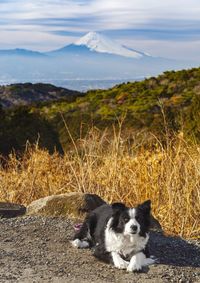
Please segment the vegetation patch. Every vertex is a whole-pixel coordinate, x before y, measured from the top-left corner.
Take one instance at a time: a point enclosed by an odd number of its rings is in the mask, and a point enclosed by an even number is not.
[[[113,136],[107,131],[101,132],[93,128],[84,139],[80,139],[71,143],[71,149],[61,156],[56,152],[50,155],[48,151],[37,147],[28,147],[21,159],[17,158],[15,154],[10,155],[6,163],[2,162],[0,169],[0,200],[15,202],[27,205],[33,201],[46,196],[71,192],[93,193],[98,195],[108,202],[122,201],[129,206],[133,206],[148,199],[152,199],[153,210],[153,214],[159,221],[162,226],[164,231],[169,234],[182,236],[188,238],[198,238],[200,234],[200,203],[199,186],[200,174],[199,170],[200,166],[200,153],[198,145],[189,143],[184,140],[181,134],[167,139],[165,148],[155,136],[153,141],[154,147],[150,149],[134,143],[130,145],[128,141],[122,137],[120,132],[114,131]],[[66,204],[66,212],[69,208],[67,202]],[[62,204],[58,201],[58,207]],[[72,211],[74,206],[72,203]]]

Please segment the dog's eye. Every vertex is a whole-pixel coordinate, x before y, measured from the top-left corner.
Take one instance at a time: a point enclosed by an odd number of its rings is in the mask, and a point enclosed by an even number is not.
[[[125,224],[126,223],[130,220],[126,217],[124,219]]]

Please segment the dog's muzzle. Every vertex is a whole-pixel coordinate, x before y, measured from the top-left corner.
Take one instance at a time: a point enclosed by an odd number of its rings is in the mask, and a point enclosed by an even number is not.
[[[136,234],[138,230],[138,229],[137,225],[131,225],[130,229],[131,227],[131,234]]]

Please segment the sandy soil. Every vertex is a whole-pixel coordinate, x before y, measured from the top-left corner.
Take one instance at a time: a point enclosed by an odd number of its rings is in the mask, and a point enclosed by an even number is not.
[[[148,268],[140,273],[129,273],[125,271],[119,270],[111,266],[98,261],[92,255],[91,250],[78,250],[72,247],[69,242],[73,234],[73,224],[70,220],[54,218],[34,217],[21,217],[10,219],[0,219],[0,283],[34,283],[42,282],[47,283],[64,283],[68,282],[75,283],[97,282],[142,283],[146,282],[150,283],[177,282],[181,283],[200,282],[200,247],[198,242],[188,242],[179,238],[166,237],[160,234],[152,233],[150,243],[151,252],[159,259],[159,263]]]

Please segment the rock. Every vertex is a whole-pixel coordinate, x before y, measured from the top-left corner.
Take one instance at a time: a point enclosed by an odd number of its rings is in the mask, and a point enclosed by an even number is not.
[[[26,207],[22,205],[13,203],[1,202],[0,203],[0,219],[1,217],[4,218],[10,218],[20,216],[25,214],[26,212]]]
[[[54,195],[43,198],[37,200],[32,202],[27,208],[27,215],[34,215],[55,216],[67,216],[71,218],[76,218],[83,219],[87,213],[93,210],[99,206],[105,203],[100,197],[94,194],[87,194],[75,192],[63,194],[58,195]]]

